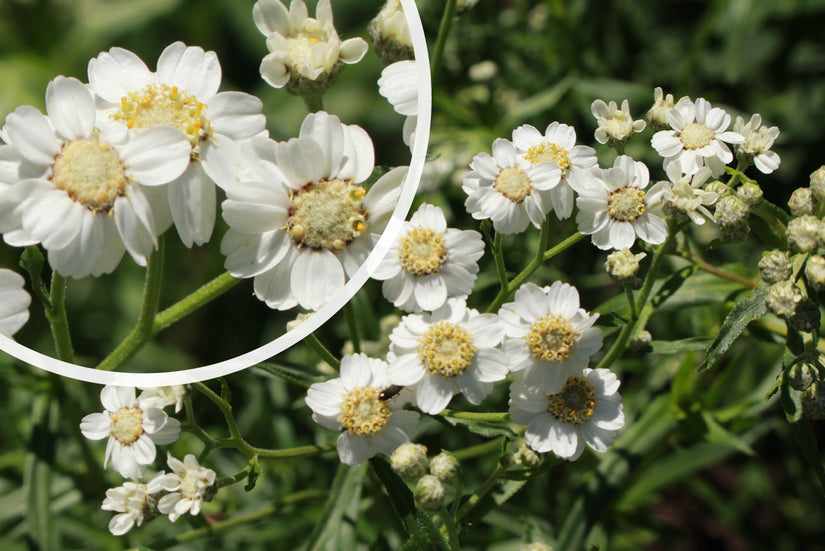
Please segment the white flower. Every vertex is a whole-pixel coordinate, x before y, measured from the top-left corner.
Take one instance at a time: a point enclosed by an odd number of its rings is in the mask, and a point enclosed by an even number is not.
[[[190,161],[185,172],[168,185],[168,202],[175,225],[183,243],[188,247],[205,243],[211,236],[216,216],[216,192],[214,184],[222,185],[226,183],[225,167],[232,154],[231,142],[242,141],[265,131],[265,121],[260,100],[244,92],[218,92],[222,76],[221,67],[215,52],[175,42],[164,49],[157,62],[157,72],[151,72],[140,58],[129,50],[113,48],[89,61],[88,70],[90,85],[102,101],[98,102],[102,117],[119,122],[136,132],[162,125],[170,125],[183,131],[190,145]]]
[[[377,52],[384,60],[395,61],[403,59],[410,59],[413,55],[413,43],[402,5],[400,0],[388,0],[375,18],[369,23],[369,32]]]
[[[453,298],[431,314],[412,314],[404,317],[390,336],[390,351],[388,355],[390,383],[397,385],[414,387],[417,407],[428,414],[437,414],[447,407],[454,394],[461,392],[469,402],[477,405],[492,391],[494,382],[505,379],[509,371],[507,358],[497,347],[504,337],[504,330],[496,316],[491,314],[479,314],[477,310],[468,308],[464,300]]]
[[[671,110],[675,107],[673,94],[668,94],[665,96],[661,87],[654,88],[654,103],[647,113],[647,118],[652,129],[656,131],[663,130],[670,128],[668,117]],[[687,97],[683,97],[677,102],[680,105],[691,100]]]
[[[193,454],[187,454],[182,462],[168,454],[167,463],[173,472],[158,475],[147,484],[150,493],[158,493],[163,491],[170,492],[160,498],[157,504],[158,511],[163,514],[168,514],[170,521],[174,522],[182,515],[188,512],[192,515],[199,514],[206,495],[210,487],[214,485],[217,474],[212,470],[201,466]]]
[[[596,166],[597,162],[594,149],[588,146],[576,146],[576,130],[569,125],[553,122],[546,129],[543,136],[534,126],[523,125],[513,130],[513,142],[519,156],[535,166],[544,163],[552,163],[561,170],[561,183],[553,188],[550,195],[554,211],[559,219],[566,219],[572,214],[574,203],[574,193],[568,183],[569,177],[579,171]]]
[[[769,174],[778,168],[781,160],[778,154],[770,150],[780,132],[777,126],[769,127],[761,126],[761,115],[753,114],[749,122],[745,124],[744,119],[738,116],[734,124],[734,132],[741,134],[745,141],[736,147],[737,154],[744,157],[755,164],[758,170],[765,174]]]
[[[738,144],[744,142],[744,137],[736,132],[727,131],[731,121],[730,115],[720,108],[712,108],[710,103],[703,98],[698,98],[695,103],[691,101],[680,102],[667,114],[671,130],[658,131],[652,138],[651,144],[661,156],[665,158],[665,165],[677,161],[681,164],[682,171],[686,174],[694,174],[703,166],[708,166],[714,175],[722,174],[724,165],[732,161],[733,155],[725,143]]]
[[[706,167],[702,168],[693,175],[682,175],[680,163],[671,163],[665,170],[671,182],[666,182],[662,192],[662,199],[665,213],[669,216],[682,217],[687,216],[698,225],[703,225],[706,218],[714,222],[714,216],[706,207],[715,203],[719,196],[714,192],[701,189],[711,175],[710,169]]]
[[[478,272],[478,260],[484,253],[484,242],[477,231],[448,228],[443,212],[439,207],[424,203],[402,227],[398,238],[371,277],[384,281],[382,288],[384,296],[397,307],[407,311],[435,310],[443,305],[449,297],[465,297],[470,294]]]
[[[495,139],[492,148],[492,156],[486,153],[480,153],[475,156],[470,164],[471,171],[466,174],[461,187],[468,196],[465,202],[465,206],[474,219],[491,219],[494,228],[498,233],[507,234],[523,232],[531,222],[535,227],[539,228],[553,205],[553,190],[559,186],[562,178],[562,171],[554,163],[541,163],[534,166],[519,157],[513,143],[503,138]]]
[[[306,116],[298,138],[281,144],[264,139],[254,139],[248,151],[242,151],[248,160],[235,185],[227,190],[227,200],[222,203],[222,215],[230,227],[221,244],[221,252],[227,256],[225,267],[236,277],[254,277],[255,295],[272,308],[283,310],[298,305],[316,311],[345,284],[346,276],[353,274],[368,256],[386,225],[397,201],[407,169],[399,167],[384,175],[367,192],[359,185],[373,171],[374,155],[372,143],[366,132],[358,126],[342,124],[336,116],[319,112]]]
[[[263,58],[260,68],[262,79],[275,88],[283,88],[292,78],[313,81],[322,81],[333,78],[337,73],[338,63],[353,64],[361,60],[368,49],[367,43],[361,38],[352,38],[342,42],[334,26],[330,0],[319,0],[316,9],[316,19],[308,16],[307,5],[301,0],[292,0],[289,11],[280,0],[258,0],[253,7],[253,17],[258,30],[265,36],[269,54]]]
[[[524,438],[530,447],[541,453],[552,451],[558,457],[572,461],[580,456],[586,445],[599,452],[605,452],[612,443],[616,432],[624,426],[623,404],[618,391],[620,383],[615,375],[607,369],[593,369],[585,368],[580,375],[568,377],[561,389],[557,392],[541,388],[528,388],[520,380],[513,383],[510,395],[510,420],[527,426]]]
[[[359,354],[343,356],[341,362],[340,377],[321,383],[314,383],[307,392],[306,403],[313,411],[313,420],[325,427],[334,430],[344,429],[337,441],[338,456],[344,464],[356,466],[378,453],[390,456],[396,448],[407,441],[415,429],[419,418],[417,413],[402,409],[403,401],[400,396],[383,401],[378,399],[381,391],[390,385],[386,362]]]
[[[155,444],[168,444],[177,440],[180,432],[180,423],[177,419],[169,418],[165,412],[158,408],[141,404],[135,399],[135,388],[106,386],[101,390],[101,401],[106,411],[87,415],[81,421],[80,428],[83,435],[90,440],[100,440],[108,437],[104,463],[105,469],[110,459],[115,470],[125,478],[137,479],[142,476],[146,466],[154,461],[156,453]]]
[[[615,159],[613,168],[603,169],[595,168],[590,171],[577,173],[570,183],[579,195],[576,201],[580,211],[576,218],[579,231],[586,235],[591,235],[593,244],[602,250],[630,248],[638,237],[651,244],[661,244],[667,236],[667,227],[664,221],[652,213],[659,204],[663,190],[668,185],[664,182],[656,184],[648,192],[644,191],[649,182],[649,172],[645,165],[627,156],[620,156]]]
[[[125,129],[113,123],[96,124],[96,110],[93,98],[86,86],[76,79],[59,76],[49,83],[46,94],[47,117],[28,105],[20,107],[8,116],[3,131],[26,165],[26,175],[0,193],[0,230],[9,244],[20,246],[41,243],[48,252],[48,263],[63,276],[78,278],[91,274],[95,276],[113,271],[126,250],[142,266],[157,243],[159,229],[150,199],[150,187],[165,184],[180,176],[188,163],[190,147],[184,135],[178,129],[167,127],[149,129],[127,140]]]
[[[119,513],[112,518],[108,525],[109,531],[116,536],[124,535],[135,525],[140,526],[144,520],[151,520],[157,513],[156,505],[158,500],[148,489],[146,484],[125,481],[123,485],[113,488],[107,489],[105,498],[101,506],[101,510],[114,511]]]
[[[579,306],[579,294],[575,287],[556,281],[552,286],[541,288],[531,283],[525,283],[516,292],[514,302],[504,304],[499,311],[499,317],[503,323],[506,335],[502,348],[510,363],[511,371],[525,371],[525,385],[531,387],[537,387],[549,393],[559,392],[569,376],[578,376],[587,365],[590,357],[601,349],[603,341],[601,330],[593,326],[598,318],[598,314],[591,315]]]
[[[415,60],[402,60],[387,66],[383,71],[378,81],[379,93],[388,100],[396,112],[406,117],[403,129],[403,137],[404,143],[411,147],[414,142],[418,111],[418,77]]]
[[[598,126],[595,132],[595,137],[598,142],[604,144],[624,144],[631,138],[633,133],[639,133],[647,126],[644,120],[633,120],[629,107],[628,99],[623,100],[620,110],[615,102],[611,100],[608,105],[602,99],[596,99],[591,105],[591,112],[597,120]]]
[[[172,385],[161,387],[138,387],[143,391],[138,397],[138,401],[144,406],[150,406],[162,409],[168,406],[175,405],[175,413],[177,413],[182,409],[184,401],[188,391],[188,385]]]
[[[15,272],[7,269],[0,269],[0,333],[9,337],[15,334],[29,319],[29,306],[31,302],[31,296],[24,289],[25,279]]]

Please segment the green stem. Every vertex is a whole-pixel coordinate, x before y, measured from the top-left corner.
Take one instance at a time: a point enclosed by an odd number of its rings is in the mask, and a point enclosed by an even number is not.
[[[485,481],[468,499],[459,509],[456,516],[456,522],[461,521],[495,486],[506,469],[500,462],[496,468]]]
[[[633,290],[627,285],[624,286],[631,314],[631,319],[635,322],[638,318],[638,314],[636,310],[635,300],[633,294]]]
[[[308,93],[302,95],[302,97],[309,113],[313,113],[324,110],[323,103],[323,92],[319,92],[321,93],[313,94]]]
[[[483,456],[492,451],[500,449],[505,438],[504,436],[501,436],[492,440],[479,444],[458,450],[452,453],[458,460],[464,460],[479,456]]]
[[[152,332],[156,334],[204,305],[220,296],[238,284],[242,280],[232,277],[229,272],[225,272],[204,285],[180,301],[157,314],[152,325]]]
[[[316,352],[320,359],[327,363],[335,369],[338,370],[340,367],[340,361],[332,352],[331,353],[314,333],[310,333],[303,341],[305,343]]]
[[[353,302],[349,301],[344,306],[344,313],[349,333],[351,343],[352,341],[354,353],[361,353],[361,344],[360,333],[354,308]]]
[[[506,270],[501,243],[502,239],[501,234],[497,232],[495,235],[492,247],[493,255],[495,262],[500,283],[500,292],[507,290],[509,292],[509,282],[507,277]]]
[[[438,514],[441,518],[443,522],[443,528],[446,532],[448,536],[448,540],[450,549],[456,551],[460,551],[458,532],[456,524],[451,516],[443,506],[441,510]]]
[[[431,73],[433,82],[435,82],[441,66],[446,42],[448,36],[450,32],[457,8],[457,0],[447,0],[445,6],[436,41],[431,61]]]
[[[505,412],[500,413],[496,412],[475,412],[455,411],[446,409],[441,412],[442,416],[458,419],[477,421],[496,422],[509,421],[509,414]]]
[[[46,314],[50,325],[58,359],[72,363],[74,363],[74,354],[65,306],[66,279],[54,270],[52,276],[50,294],[51,309],[46,308]]]

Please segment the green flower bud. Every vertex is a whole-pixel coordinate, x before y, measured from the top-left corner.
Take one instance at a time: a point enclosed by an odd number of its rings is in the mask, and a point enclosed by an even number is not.
[[[821,203],[825,202],[825,164],[810,175],[810,186],[814,199]]]
[[[407,442],[398,447],[392,454],[390,458],[390,463],[393,470],[401,477],[410,480],[415,480],[426,474],[428,465],[427,450],[424,445]]]
[[[445,490],[441,481],[436,477],[432,475],[424,475],[418,481],[413,492],[415,505],[420,510],[428,512],[435,512],[441,510],[444,504],[445,496]]]
[[[768,309],[775,314],[782,317],[790,317],[795,313],[797,305],[803,300],[803,296],[798,288],[792,280],[782,281],[769,286],[766,302]]]
[[[736,191],[737,195],[744,203],[750,207],[756,206],[761,202],[763,195],[761,188],[757,185],[752,183],[744,183]]]
[[[789,207],[792,215],[796,217],[813,214],[814,208],[812,193],[810,188],[796,188],[792,194],[788,202]]]
[[[820,221],[815,217],[811,215],[806,215],[792,219],[788,224],[787,231],[787,235],[789,247],[792,251],[801,252],[812,252],[816,250],[818,244],[820,229]]]
[[[430,461],[430,473],[444,483],[449,484],[455,481],[459,474],[460,468],[459,462],[455,456],[448,452],[442,451]]]
[[[786,252],[777,250],[763,252],[759,265],[760,273],[761,277],[766,283],[771,284],[787,280],[791,277],[793,268],[792,264]]]

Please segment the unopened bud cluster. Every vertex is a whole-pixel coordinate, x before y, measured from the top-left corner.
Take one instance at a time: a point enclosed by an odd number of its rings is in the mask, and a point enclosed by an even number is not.
[[[460,465],[458,459],[451,453],[443,451],[428,461],[426,446],[419,444],[408,442],[398,447],[393,453],[390,458],[391,467],[398,475],[407,480],[417,482],[413,491],[416,507],[423,511],[434,512],[441,510],[444,504],[446,492],[445,485],[452,485],[458,481],[460,473]]]
[[[642,280],[636,275],[639,269],[640,263],[646,256],[646,253],[633,254],[628,248],[613,252],[608,256],[605,265],[606,271],[615,282],[637,289],[641,286]]]

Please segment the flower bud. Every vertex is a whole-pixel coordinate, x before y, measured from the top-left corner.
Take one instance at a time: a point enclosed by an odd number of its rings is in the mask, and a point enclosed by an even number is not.
[[[825,203],[825,164],[810,175],[810,186],[814,199],[820,203]]]
[[[512,455],[512,463],[516,466],[527,469],[534,468],[541,464],[542,460],[541,456],[524,443],[522,443],[518,450]]]
[[[752,183],[744,183],[736,191],[737,196],[747,205],[750,207],[756,206],[761,202],[763,195],[761,188],[757,185]]]
[[[654,88],[654,103],[647,113],[647,119],[653,131],[670,130],[671,128],[668,119],[669,112],[674,108],[674,98],[672,94],[668,94],[665,96],[661,87]]]
[[[732,192],[729,186],[719,180],[715,180],[708,183],[704,186],[705,191],[716,193],[719,198],[724,197],[731,194]]]
[[[768,284],[772,284],[787,280],[791,277],[793,268],[792,264],[786,252],[777,250],[763,252],[762,257],[758,265],[759,266],[761,278]]]
[[[416,444],[411,442],[406,442],[398,447],[392,454],[390,458],[390,463],[393,470],[401,477],[410,480],[415,480],[426,474],[428,464],[426,447],[420,444]]]
[[[805,418],[812,420],[820,420],[825,419],[825,385],[819,381],[814,381],[803,393],[801,399],[802,413]]]
[[[791,316],[795,313],[797,305],[804,299],[799,289],[791,279],[786,281],[775,283],[769,287],[766,302],[767,308],[776,315],[783,317],[787,317]]]
[[[788,205],[792,215],[796,217],[813,214],[814,208],[812,193],[810,188],[796,188],[788,201]]]
[[[452,483],[458,476],[460,468],[459,462],[455,456],[448,452],[442,451],[430,461],[430,473],[442,482],[446,484]]]
[[[652,336],[648,330],[641,330],[634,334],[628,342],[628,349],[633,352],[642,352],[648,350],[652,341]]]
[[[792,366],[788,373],[789,384],[793,389],[801,392],[806,390],[814,381],[818,379],[818,371],[815,366],[808,363],[797,363]]]
[[[436,477],[432,475],[424,475],[418,481],[413,492],[415,505],[420,510],[428,512],[435,512],[441,510],[443,506],[445,498],[445,490],[441,481]]]
[[[801,332],[810,333],[819,328],[821,320],[821,315],[818,305],[813,301],[808,298],[798,303],[793,315],[788,318],[789,323],[797,330]]]
[[[640,261],[646,257],[645,253],[632,254],[628,248],[613,252],[608,255],[605,266],[606,270],[613,280],[622,284],[629,283],[635,276],[639,268]]]
[[[805,268],[805,277],[810,286],[811,286],[817,290],[821,290],[825,289],[825,257],[819,255],[815,255],[808,258]]]
[[[815,216],[809,215],[806,215],[790,220],[787,227],[787,235],[789,247],[792,251],[801,252],[813,252],[817,249],[820,230],[820,222]]]
[[[388,0],[375,18],[370,22],[368,31],[373,41],[376,52],[388,64],[403,60],[414,59],[412,40],[400,0]]]
[[[719,199],[716,204],[715,211],[715,216],[720,226],[736,226],[746,221],[748,215],[750,210],[745,202],[737,196],[733,195],[728,195]]]

